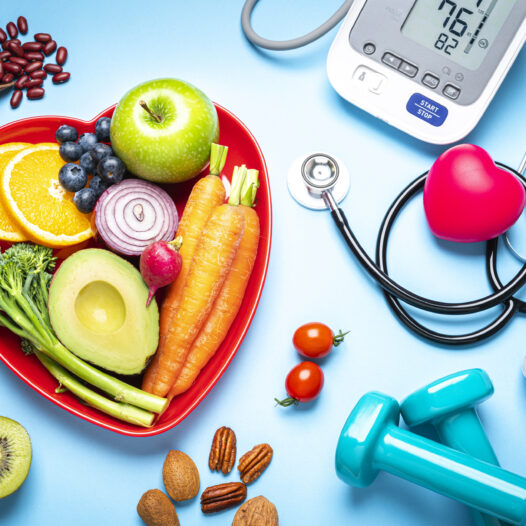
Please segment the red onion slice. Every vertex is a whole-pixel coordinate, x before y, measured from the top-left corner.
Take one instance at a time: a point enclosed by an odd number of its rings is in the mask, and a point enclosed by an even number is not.
[[[176,207],[170,196],[161,188],[151,183],[137,179],[127,179],[122,182],[108,188],[100,197],[95,208],[95,224],[99,234],[109,248],[121,254],[133,256],[139,256],[147,245],[160,240],[169,241],[173,239],[178,225],[178,216]]]

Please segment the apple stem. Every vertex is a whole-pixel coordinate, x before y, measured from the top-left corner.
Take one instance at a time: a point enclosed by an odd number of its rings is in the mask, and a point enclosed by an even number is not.
[[[139,103],[142,108],[157,122],[160,123],[162,122],[162,118],[161,116],[156,114],[149,108],[147,104],[144,100],[140,100]]]

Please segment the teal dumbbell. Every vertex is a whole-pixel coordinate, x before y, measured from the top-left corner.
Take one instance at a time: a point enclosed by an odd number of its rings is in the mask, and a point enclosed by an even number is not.
[[[474,407],[491,396],[494,391],[493,385],[486,372],[480,369],[471,369],[446,376],[416,391],[405,399],[400,406],[401,413],[407,425],[412,427],[424,424],[432,424],[435,428],[442,443],[492,464],[498,465],[498,461]],[[500,526],[500,521],[494,517],[473,510],[474,523],[478,526]]]
[[[467,505],[516,526],[526,525],[526,479],[501,468],[398,427],[400,409],[397,401],[391,397],[372,391],[361,398],[349,416],[341,432],[336,451],[335,463],[338,476],[346,483],[363,488],[372,483],[381,469],[386,471]]]

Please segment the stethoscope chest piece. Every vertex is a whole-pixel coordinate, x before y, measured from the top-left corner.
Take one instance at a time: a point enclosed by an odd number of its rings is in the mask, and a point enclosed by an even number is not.
[[[344,164],[336,158],[324,153],[315,152],[300,157],[293,162],[288,172],[288,187],[291,194],[298,203],[310,209],[319,210],[327,209],[327,205],[323,197],[324,192],[331,191],[334,198],[337,203],[341,202],[347,194],[350,186],[350,180],[348,172]]]

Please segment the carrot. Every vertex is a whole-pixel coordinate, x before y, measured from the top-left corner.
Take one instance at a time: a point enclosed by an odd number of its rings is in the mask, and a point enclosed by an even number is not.
[[[198,181],[193,187],[185,208],[178,228],[177,235],[183,237],[183,245],[180,250],[182,261],[181,271],[172,285],[168,288],[166,297],[161,307],[160,320],[160,337],[158,349],[144,376],[142,386],[143,390],[151,392],[154,383],[160,356],[163,351],[166,336],[173,321],[174,316],[179,305],[191,262],[201,233],[212,211],[225,202],[225,188],[219,176],[225,165],[228,148],[212,143],[210,161],[210,174]]]
[[[239,207],[225,203],[214,210],[202,232],[192,260],[179,304],[165,338],[164,347],[160,355],[156,374],[151,392],[167,394],[179,375],[191,346],[208,316],[229,272],[243,235],[245,224],[244,216]],[[233,186],[232,193],[237,191]]]
[[[259,217],[253,208],[256,191],[259,185],[258,170],[249,170],[243,186],[241,202],[244,206],[239,207],[245,218],[245,229],[237,252],[227,277],[211,311],[209,316],[192,345],[180,374],[169,393],[169,400],[189,389],[202,369],[214,355],[223,341],[235,318],[241,305],[257,254],[260,234],[260,228]],[[235,204],[231,196],[229,203]]]

